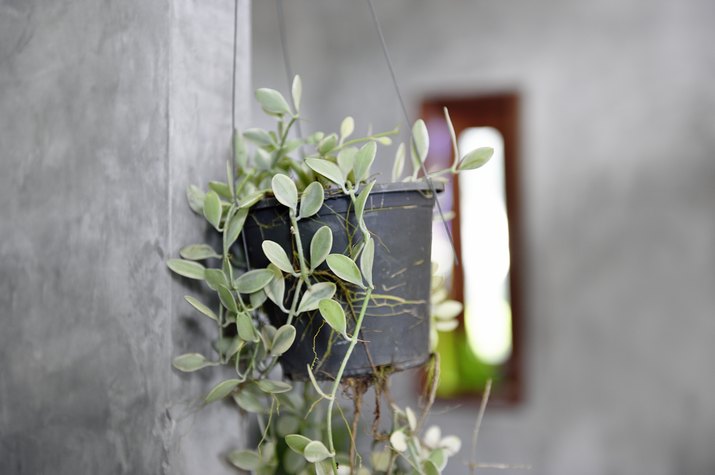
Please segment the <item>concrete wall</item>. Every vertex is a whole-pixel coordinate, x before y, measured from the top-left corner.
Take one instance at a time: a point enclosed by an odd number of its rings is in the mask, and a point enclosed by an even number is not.
[[[531,463],[535,475],[599,474],[702,475],[715,473],[715,399],[715,377],[710,365],[715,361],[715,85],[715,3],[703,0],[631,0],[576,2],[553,0],[460,1],[392,0],[376,4],[411,112],[415,114],[421,97],[431,94],[516,89],[523,95],[522,149],[527,265],[526,401],[519,408],[489,411],[480,438],[479,459],[486,462]],[[285,3],[292,65],[304,78],[307,130],[336,126],[344,115],[353,114],[360,127],[390,128],[402,121],[366,2],[297,0]],[[274,2],[258,2],[254,9],[254,84],[285,89]],[[449,410],[434,419],[469,442],[475,406]],[[457,457],[449,473],[466,473]]]
[[[222,172],[230,137],[233,1],[157,1],[94,2],[89,0],[44,2],[30,1],[0,2],[0,200],[2,208],[0,231],[0,474],[166,473],[228,473],[218,456],[241,442],[241,426],[234,410],[219,405],[197,413],[197,399],[212,383],[204,377],[179,377],[170,367],[172,357],[187,350],[200,350],[192,340],[197,332],[210,329],[187,324],[188,312],[178,304],[187,289],[170,275],[163,262],[182,245],[197,238],[199,219],[190,214],[182,192],[189,182],[202,183]],[[249,9],[247,1],[240,0],[238,96],[243,100],[248,91]],[[247,118],[246,107],[239,107],[239,124]]]

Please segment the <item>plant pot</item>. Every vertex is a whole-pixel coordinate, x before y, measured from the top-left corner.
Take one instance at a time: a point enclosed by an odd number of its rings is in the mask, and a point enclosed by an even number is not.
[[[431,241],[434,196],[425,183],[398,183],[394,184],[375,185],[365,207],[364,220],[375,241],[373,274],[374,290],[359,336],[359,342],[348,361],[344,377],[370,376],[378,370],[397,371],[424,364],[429,356]],[[290,379],[307,380],[307,365],[311,365],[314,374],[320,379],[334,379],[350,343],[332,331],[317,311],[298,315],[293,323],[298,333],[294,345],[280,358],[284,373]],[[271,240],[281,245],[289,256],[294,255],[288,210],[271,197],[253,207],[244,227],[245,242],[249,265],[253,268],[268,266],[268,262],[260,246],[264,240]],[[318,214],[298,222],[305,255],[309,256],[310,239],[321,226],[328,225],[333,233],[332,253],[347,253],[350,240],[361,239],[350,198],[344,194],[326,193],[324,204]],[[342,303],[348,320],[348,334],[351,334],[364,297],[364,290],[341,282],[334,298]],[[272,323],[277,326],[284,324],[287,316],[269,301],[264,307]],[[295,287],[287,278],[285,304],[289,308],[293,294],[287,290]]]

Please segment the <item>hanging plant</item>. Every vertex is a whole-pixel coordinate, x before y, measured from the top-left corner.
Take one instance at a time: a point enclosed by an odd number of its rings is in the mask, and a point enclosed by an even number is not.
[[[406,145],[396,147],[391,184],[377,184],[371,168],[380,147],[389,146],[397,130],[354,138],[354,120],[347,116],[336,133],[315,132],[307,137],[290,138],[291,130],[300,119],[301,81],[297,75],[292,86],[292,105],[276,90],[259,88],[255,95],[264,112],[276,120],[276,130],[250,129],[234,134],[234,158],[227,163],[226,182],[209,182],[207,192],[190,185],[187,195],[190,207],[223,236],[220,251],[207,244],[193,244],[180,249],[181,258],[168,260],[168,267],[180,276],[201,281],[218,296],[215,308],[190,295],[185,300],[202,315],[214,321],[218,331],[214,357],[193,353],[177,356],[173,366],[182,371],[195,371],[208,366],[228,365],[236,376],[219,383],[204,397],[207,404],[230,396],[242,411],[257,415],[262,437],[256,449],[233,452],[229,458],[239,468],[261,474],[284,473],[439,473],[459,447],[456,437],[440,438],[434,428],[421,438],[420,429],[426,415],[393,406],[389,429],[375,431],[372,457],[359,457],[356,446],[355,424],[343,424],[348,439],[346,451],[337,449],[334,416],[344,410],[337,404],[341,385],[359,398],[370,384],[384,390],[390,373],[430,362],[430,339],[434,346],[437,330],[454,329],[461,305],[446,301],[440,282],[431,278],[430,250],[435,190],[446,175],[480,167],[493,155],[490,148],[477,149],[462,157],[452,132],[455,160],[451,168],[420,176],[429,146],[427,130],[421,119],[414,124],[409,150],[410,173],[405,179]],[[356,403],[355,421],[361,413]]]

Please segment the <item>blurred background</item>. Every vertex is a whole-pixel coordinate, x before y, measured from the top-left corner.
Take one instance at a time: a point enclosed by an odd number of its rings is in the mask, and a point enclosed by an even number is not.
[[[410,118],[426,116],[438,103],[511,98],[487,115],[465,116],[463,141],[494,144],[499,153],[491,173],[499,216],[479,218],[478,202],[453,189],[449,203],[462,202],[456,232],[464,249],[491,230],[503,230],[508,215],[509,241],[494,244],[495,271],[506,287],[496,288],[504,322],[494,333],[507,343],[480,356],[485,369],[472,387],[445,389],[431,420],[462,439],[464,449],[448,465],[448,474],[463,474],[485,373],[496,377],[495,394],[479,434],[478,461],[530,465],[535,475],[599,474],[707,475],[715,472],[715,102],[715,3],[707,0],[532,1],[518,0],[374,0]],[[217,457],[245,440],[245,425],[230,408],[216,406],[195,415],[196,398],[212,381],[173,373],[169,364],[174,355],[197,349],[190,311],[180,302],[187,289],[166,272],[164,260],[192,238],[197,224],[184,201],[184,187],[220,176],[229,145],[234,22],[232,1],[134,0],[123,2],[5,0],[0,3],[0,200],[0,474],[140,473],[232,473]],[[304,79],[304,130],[333,130],[347,114],[355,118],[358,130],[406,128],[366,1],[293,0],[282,3],[291,69]],[[254,86],[287,90],[277,1],[238,1],[237,125],[266,125],[250,94]],[[406,372],[395,383],[402,398],[414,398],[418,375]],[[452,274],[468,297],[479,277]],[[463,269],[479,268],[480,257],[462,254]],[[449,373],[469,372],[455,356]],[[479,347],[462,328],[465,348]],[[391,158],[377,167],[388,180]]]

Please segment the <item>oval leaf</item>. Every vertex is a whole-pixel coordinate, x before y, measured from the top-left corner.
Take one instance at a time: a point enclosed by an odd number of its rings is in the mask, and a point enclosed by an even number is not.
[[[274,273],[274,277],[268,285],[264,289],[266,295],[271,301],[282,309],[284,308],[283,302],[285,294],[285,280],[282,273],[276,269]]]
[[[331,282],[320,282],[312,285],[303,295],[300,302],[297,313],[300,313],[310,311],[317,310],[320,300],[332,298],[336,290],[335,284]]]
[[[237,313],[238,309],[236,301],[233,295],[230,290],[223,286],[219,286],[216,290],[219,296],[219,298],[224,307],[228,309],[230,312]]]
[[[460,162],[458,168],[460,171],[476,169],[487,163],[492,157],[494,153],[494,149],[490,147],[481,147],[469,152]]]
[[[299,111],[301,102],[302,94],[302,82],[300,76],[296,75],[293,80],[291,93],[292,92],[293,103],[296,111]]]
[[[347,177],[353,169],[355,164],[355,156],[359,150],[354,147],[348,147],[342,149],[338,154],[337,158],[337,162],[343,176]]]
[[[269,380],[268,379],[255,381],[259,389],[266,393],[273,394],[285,393],[291,390],[292,386],[288,383],[281,381]]]
[[[418,119],[414,124],[412,130],[412,135],[413,147],[416,151],[416,155],[420,162],[424,162],[427,156],[429,145],[429,137],[426,125],[422,119]]]
[[[222,210],[220,198],[215,191],[212,190],[206,193],[203,206],[203,213],[208,222],[215,228],[219,229]]]
[[[265,403],[264,398],[258,397],[257,395],[250,391],[243,389],[239,393],[234,395],[233,399],[240,408],[250,413],[261,414],[268,412],[269,407]]]
[[[318,229],[311,240],[310,249],[310,256],[311,270],[313,270],[319,266],[327,257],[332,249],[333,238],[331,229],[327,226],[323,226]]]
[[[270,283],[273,278],[273,272],[268,269],[255,269],[257,270],[252,270],[245,273],[238,278],[235,283],[237,290],[241,293],[251,294],[260,290]]]
[[[346,318],[345,313],[341,305],[333,299],[324,299],[319,302],[319,310],[324,319],[332,328],[346,339],[348,338],[346,331]]]
[[[238,238],[244,226],[248,212],[248,208],[239,208],[231,217],[224,234],[224,250],[227,251],[234,243]]]
[[[183,247],[179,252],[182,258],[190,260],[202,260],[210,258],[220,258],[221,256],[217,254],[215,250],[210,246],[206,244],[194,244],[187,246]]]
[[[224,273],[221,269],[205,269],[205,279],[208,286],[213,290],[217,291],[219,287],[223,286],[225,287],[229,287],[229,282]]]
[[[306,163],[312,170],[333,182],[341,187],[344,186],[345,179],[341,170],[337,165],[327,160],[315,158],[306,158]]]
[[[345,281],[364,288],[360,271],[354,261],[345,255],[339,254],[331,254],[327,256],[326,260],[329,267],[336,276]]]
[[[252,319],[250,315],[246,313],[239,313],[236,317],[236,327],[238,335],[243,341],[257,342],[260,338],[255,330]]]
[[[312,182],[305,190],[301,196],[300,209],[300,218],[306,218],[314,215],[319,211],[323,204],[324,198],[324,191],[322,185],[318,182]]]
[[[215,364],[202,355],[197,353],[188,353],[175,358],[172,365],[177,369],[184,372],[193,372],[208,366],[212,366]]]
[[[231,464],[243,470],[250,471],[254,471],[260,467],[262,462],[260,456],[257,452],[249,450],[243,450],[241,451],[234,451],[229,454],[228,459]]]
[[[398,430],[392,433],[390,437],[390,443],[394,450],[398,452],[403,452],[407,450],[407,437],[403,431]]]
[[[186,194],[189,205],[192,210],[197,213],[202,213],[204,204],[205,194],[203,191],[194,185],[189,185],[186,190]]]
[[[290,434],[285,437],[285,441],[289,448],[298,453],[302,455],[306,447],[312,440],[300,434]]]
[[[184,299],[197,310],[204,315],[218,322],[218,318],[214,312],[208,307],[197,299],[191,296],[185,296]]]
[[[360,268],[363,276],[368,284],[368,286],[373,287],[372,274],[374,258],[374,240],[370,237],[368,237],[360,257]]]
[[[282,325],[276,332],[271,345],[271,354],[278,356],[286,352],[292,345],[296,337],[296,329],[291,325]]]
[[[293,267],[284,249],[277,243],[273,241],[267,240],[262,243],[262,248],[264,253],[271,263],[272,263],[281,270],[287,273],[291,274],[295,273]]]
[[[277,115],[290,114],[291,112],[288,104],[280,92],[273,89],[265,88],[261,88],[256,91],[255,95],[263,110],[269,114]]]
[[[272,189],[275,196],[278,201],[285,206],[295,211],[296,210],[298,198],[297,191],[295,184],[288,176],[281,174],[273,176],[272,183]]]
[[[340,128],[340,132],[342,139],[349,137],[353,133],[355,124],[354,125],[354,120],[351,116],[347,116],[342,122]]]
[[[370,168],[375,158],[377,149],[375,142],[370,142],[363,146],[358,152],[355,157],[355,162],[353,170],[354,172],[356,183],[364,181],[368,178],[370,172]]]
[[[402,175],[404,170],[405,156],[405,149],[404,144],[400,144],[397,149],[393,165],[392,174],[392,182],[398,182]]]
[[[328,458],[332,456],[325,445],[319,441],[312,441],[307,444],[303,451],[304,456],[308,462],[313,463],[319,462]]]
[[[221,382],[214,386],[205,398],[205,403],[210,403],[222,399],[231,393],[241,382],[240,380],[236,379],[230,379]]]
[[[199,280],[203,280],[205,277],[205,267],[199,263],[180,259],[171,259],[167,261],[167,266],[175,273],[188,278]]]

